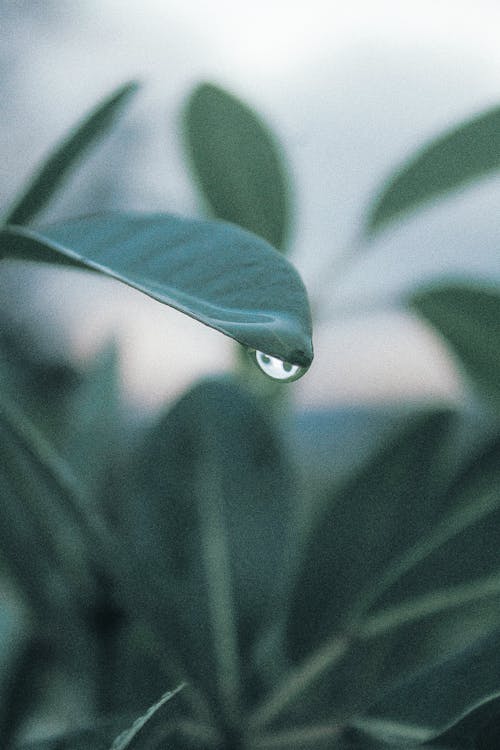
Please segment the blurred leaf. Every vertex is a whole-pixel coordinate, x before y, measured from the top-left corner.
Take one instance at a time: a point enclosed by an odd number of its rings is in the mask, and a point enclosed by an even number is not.
[[[102,512],[102,507],[98,507],[102,497],[102,489],[107,476],[123,445],[121,404],[120,397],[118,351],[111,344],[99,352],[81,378],[80,382],[66,402],[63,421],[59,428],[58,443],[63,454],[70,464],[79,480],[86,488],[90,501],[95,506],[95,512]]]
[[[63,734],[59,734],[47,739],[23,743],[18,750],[109,750],[111,744],[119,728],[123,723],[123,719],[118,721],[116,718],[103,722],[99,721],[95,723],[95,727],[78,729]]]
[[[0,741],[4,750],[13,747],[15,738],[22,726],[23,722],[27,720],[37,701],[37,691],[33,689],[42,667],[47,665],[53,657],[47,643],[37,636],[28,637],[26,633],[21,648],[17,648],[8,670],[3,674],[0,709]]]
[[[492,595],[497,589],[497,580],[500,568],[498,553],[500,546],[500,436],[475,449],[475,455],[461,468],[441,498],[435,497],[435,507],[446,509],[444,513],[425,529],[421,537],[395,561],[392,569],[387,570],[375,593],[371,598],[371,608],[377,600],[379,611],[397,605],[404,611],[405,604],[418,610],[418,603],[439,606],[439,593],[445,610],[447,599],[447,586],[449,594],[457,593],[456,603],[459,607],[461,595],[465,605],[476,592],[478,602],[482,595]],[[486,586],[482,592],[481,583]]]
[[[277,248],[284,249],[289,227],[290,210],[288,182],[280,148],[269,129],[251,109],[237,98],[213,84],[203,83],[196,87],[189,98],[184,114],[184,125],[188,154],[204,195],[216,217],[235,223],[261,236]]]
[[[434,492],[443,485],[442,461],[452,416],[447,412],[428,412],[410,416],[356,475],[333,493],[328,504],[311,529],[308,541],[299,562],[298,572],[288,610],[285,646],[290,660],[289,670],[253,714],[252,725],[259,730],[277,721],[282,728],[290,721],[342,721],[370,698],[383,668],[388,644],[368,643],[357,639],[357,622],[366,597],[370,595],[389,562],[416,539],[441,510],[434,502]]]
[[[35,590],[47,591],[48,603],[55,594],[54,608],[80,607],[84,601],[88,605],[95,596],[96,571],[115,563],[115,547],[113,538],[104,526],[100,517],[91,512],[88,498],[83,487],[76,478],[70,466],[40,430],[33,424],[25,413],[3,396],[0,400],[0,430],[4,438],[0,442],[2,457],[0,464],[0,480],[10,501],[3,506],[5,514],[0,530],[3,534],[2,545],[3,553],[11,549],[12,555],[9,559],[22,583],[29,585],[32,574]],[[45,559],[50,571],[48,576],[41,575],[41,566]],[[38,597],[31,592],[31,599],[36,602]],[[39,550],[39,557],[33,554],[34,549]],[[40,603],[44,603],[43,594]]]
[[[475,707],[468,711],[455,723],[435,738],[435,742],[443,747],[459,748],[465,750],[497,750],[500,737],[500,696],[496,695],[481,702]]]
[[[500,656],[498,632],[473,644],[454,657],[443,661],[416,674],[408,680],[399,684],[371,707],[368,716],[357,720],[354,724],[368,733],[389,741],[397,736],[411,740],[417,735],[421,742],[435,741],[446,746],[446,740],[453,740],[453,747],[482,747],[468,744],[468,735],[483,728],[485,722],[499,715],[498,698],[500,691]]]
[[[1,554],[38,614],[74,607],[73,593],[86,598],[92,588],[88,578],[88,571],[82,563],[83,548],[81,539],[61,507],[64,503],[60,487],[55,486],[44,470],[0,419],[0,482],[2,502],[0,513]]]
[[[364,230],[369,234],[374,234],[391,221],[409,211],[449,191],[460,187],[497,169],[500,165],[500,107],[495,107],[468,120],[430,141],[397,168],[389,178],[371,207]]]
[[[325,512],[311,531],[295,587],[288,619],[288,645],[290,657],[297,662],[326,640],[349,631],[350,624],[366,594],[370,593],[386,566],[421,535],[441,510],[434,500],[433,494],[440,471],[439,458],[450,427],[451,416],[447,411],[414,415],[377,453],[355,476],[333,495]]]
[[[181,311],[250,347],[306,368],[312,362],[311,319],[306,292],[298,274],[291,264],[263,240],[234,226],[220,222],[195,221],[167,215],[110,214],[83,218],[51,226],[41,233],[18,227],[6,228],[0,232],[0,256],[51,262],[96,270],[121,281]]]
[[[397,675],[404,674],[403,665],[431,664],[443,656],[470,652],[470,642],[499,628],[500,578],[498,554],[500,538],[500,441],[497,437],[480,451],[457,476],[437,505],[448,509],[418,542],[407,550],[385,574],[372,595],[372,603],[378,600],[378,611],[364,618],[359,635],[376,646],[385,640],[389,646],[384,668],[379,677],[380,687],[389,685]],[[485,693],[480,695],[481,679],[479,673],[474,676],[477,693],[470,704],[487,698],[490,692],[500,691],[500,683],[489,685],[486,671],[484,685]],[[456,744],[451,743],[450,747],[477,747],[467,743],[460,745],[457,733]],[[442,688],[444,695],[449,689],[449,681],[445,676]],[[419,705],[419,695],[409,698],[409,703]],[[438,680],[438,667],[428,668],[429,673],[435,674]],[[400,721],[405,725],[413,723],[411,717]],[[396,721],[394,732],[402,730]]]
[[[410,307],[427,320],[440,333],[457,356],[479,391],[488,401],[491,406],[500,409],[500,338],[498,334],[500,330],[500,292],[494,288],[484,288],[467,284],[443,284],[416,292],[409,300]]]
[[[20,330],[13,329],[8,336],[0,337],[0,391],[20,406],[22,410],[62,455],[86,490],[88,499],[101,503],[103,483],[108,477],[113,459],[122,454],[125,440],[122,422],[117,354],[113,346],[107,346],[99,352],[85,370],[77,370],[65,361],[46,361],[37,354],[31,337],[25,339]]]
[[[137,750],[148,750],[150,745],[141,741],[140,733],[153,716],[164,707],[166,703],[170,701],[184,686],[182,685],[174,690],[164,694],[159,701],[150,707],[145,714],[137,719],[130,728],[126,730],[115,739],[110,750],[125,750],[128,748],[137,748]]]
[[[84,156],[86,151],[100,138],[108,131],[128,100],[138,90],[138,83],[130,82],[117,89],[93,110],[75,129],[70,132],[40,168],[26,192],[19,197],[5,219],[5,223],[22,225],[32,220],[45,206],[59,188],[73,166]]]
[[[199,686],[229,713],[236,711],[243,685],[248,690],[254,678],[251,656],[257,635],[266,623],[283,607],[287,586],[286,568],[287,522],[294,499],[293,477],[271,422],[252,396],[229,379],[225,381],[204,381],[188,392],[159,423],[148,438],[133,470],[132,505],[127,506],[124,522],[142,550],[144,569],[152,583],[153,603],[156,611],[163,597],[162,617],[167,637],[185,661],[184,678]]]

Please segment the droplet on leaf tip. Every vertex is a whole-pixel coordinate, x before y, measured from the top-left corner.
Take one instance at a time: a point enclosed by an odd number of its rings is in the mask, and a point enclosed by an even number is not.
[[[272,356],[257,350],[254,353],[255,361],[262,372],[272,379],[283,382],[290,382],[298,379],[304,375],[308,368],[293,364]]]

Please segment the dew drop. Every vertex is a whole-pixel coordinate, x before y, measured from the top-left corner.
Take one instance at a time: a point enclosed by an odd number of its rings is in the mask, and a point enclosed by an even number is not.
[[[260,369],[270,378],[284,382],[296,380],[304,375],[308,368],[295,365],[259,351],[255,351],[255,359]]]

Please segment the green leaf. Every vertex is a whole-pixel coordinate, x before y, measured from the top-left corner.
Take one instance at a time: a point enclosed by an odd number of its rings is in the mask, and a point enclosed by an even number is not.
[[[114,462],[123,452],[123,429],[120,397],[118,353],[114,345],[108,345],[99,352],[81,377],[78,385],[66,400],[63,418],[58,426],[58,445],[81,483],[86,487],[90,500],[94,502],[94,512],[102,512],[103,508],[99,506],[102,500],[102,490]]]
[[[2,552],[20,582],[28,592],[31,603],[42,611],[50,608],[56,612],[66,608],[81,611],[82,602],[89,607],[96,594],[96,574],[116,562],[116,546],[114,538],[104,525],[101,517],[91,512],[88,496],[69,465],[42,432],[38,429],[24,412],[3,396],[0,401],[0,485],[4,501],[0,510],[5,515],[0,527]]]
[[[257,689],[252,656],[257,637],[263,629],[283,608],[288,582],[286,568],[287,523],[294,500],[293,475],[268,416],[249,393],[229,379],[225,381],[204,381],[186,394],[161,420],[146,441],[128,483],[132,493],[123,518],[130,537],[142,551],[143,568],[153,591],[158,591],[152,602],[157,612],[160,604],[166,637],[185,662],[184,680],[201,687],[226,716],[236,717],[243,690]],[[151,594],[147,593],[145,605],[151,607]]]
[[[500,107],[495,107],[485,112],[467,120],[424,145],[413,155],[399,166],[388,179],[371,208],[365,224],[365,232],[370,235],[377,232],[391,221],[449,191],[460,187],[497,169],[500,165]]]
[[[38,232],[20,227],[8,227],[0,231],[0,257],[45,261],[95,270],[117,279],[235,339],[246,346],[307,368],[312,361],[311,318],[306,292],[299,275],[290,263],[263,240],[234,226],[221,222],[196,221],[168,215],[109,214],[83,218],[55,225]]]
[[[149,745],[145,744],[140,741],[139,735],[145,726],[157,712],[161,710],[184,686],[180,685],[175,690],[165,693],[160,700],[150,707],[145,714],[137,719],[130,728],[126,730],[116,738],[112,745],[110,750],[125,750],[128,748],[142,748],[146,749]]]
[[[138,88],[138,84],[133,81],[120,87],[102,102],[73,130],[69,133],[55,150],[41,166],[24,194],[19,197],[5,218],[5,223],[22,225],[31,221],[45,206],[60,187],[69,172],[84,155],[89,148],[109,130],[126,103]]]
[[[423,666],[454,654],[467,653],[467,646],[480,636],[496,630],[499,626],[500,580],[498,557],[500,538],[500,442],[498,438],[481,450],[465,469],[461,470],[442,498],[436,498],[436,505],[447,509],[414,546],[408,549],[386,573],[371,599],[378,600],[378,611],[364,618],[359,631],[360,636],[380,646],[385,640],[390,648],[380,684],[387,687],[396,675],[405,673],[401,668],[405,663]],[[410,715],[404,719],[402,702],[401,715],[391,730],[385,719],[385,731],[401,732],[414,722]],[[480,677],[476,675],[478,694],[473,696],[471,704],[488,696],[491,691],[500,690],[500,682],[489,686],[485,675],[485,694],[479,695]],[[443,694],[449,690],[446,677],[443,681]],[[419,703],[420,697],[410,697],[410,703]],[[400,693],[398,689],[390,688],[390,694]],[[390,630],[395,634],[391,643]]]
[[[371,593],[386,567],[398,554],[419,537],[439,511],[433,496],[441,451],[450,426],[451,415],[445,411],[413,415],[353,478],[333,494],[329,504],[311,532],[297,579],[288,619],[288,634],[289,654],[294,661],[299,661],[310,651],[336,635],[342,635],[349,629],[364,598]]]
[[[454,723],[446,730],[435,738],[435,743],[447,748],[458,748],[465,750],[497,750],[500,733],[500,694],[486,699],[464,714],[458,721]]]
[[[405,604],[415,606],[419,599],[424,605],[426,594],[429,598],[426,603],[432,604],[433,593],[441,592],[444,610],[446,606],[446,591],[462,593],[466,604],[468,594],[473,595],[476,586],[478,602],[482,595],[480,583],[490,582],[484,589],[484,595],[494,595],[499,566],[497,551],[500,544],[500,438],[497,436],[489,442],[475,449],[475,454],[458,472],[443,494],[434,498],[434,504],[442,513],[427,527],[413,546],[406,549],[403,553],[385,573],[365,610],[373,609],[376,603],[380,615],[385,606],[387,615],[391,606]],[[458,595],[457,606],[461,602]]]
[[[442,284],[416,292],[409,300],[410,307],[429,322],[441,335],[460,361],[479,392],[494,409],[500,409],[500,292],[498,288],[456,283],[458,284]]]
[[[184,112],[184,126],[187,150],[195,174],[206,199],[216,217],[235,223],[261,236],[277,248],[283,249],[287,238],[290,212],[288,181],[281,151],[269,129],[251,109],[237,98],[213,84],[202,83],[192,92]]]
[[[82,538],[66,513],[64,507],[69,489],[51,475],[51,470],[47,471],[43,460],[33,454],[24,437],[4,419],[4,414],[0,409],[0,486],[2,499],[0,533],[1,553],[9,568],[28,596],[31,606],[41,614],[59,608],[75,606],[75,598],[88,599],[92,594],[93,584],[89,572]]]
[[[396,736],[412,740],[417,737],[422,742],[437,741],[445,746],[444,738],[451,736],[451,728],[462,722],[471,711],[477,711],[482,704],[481,715],[476,714],[477,719],[484,718],[484,713],[489,714],[489,718],[498,717],[498,697],[500,693],[500,657],[499,636],[498,632],[473,644],[455,656],[423,670],[395,687],[372,706],[367,717],[360,718],[353,723],[368,733],[388,740]],[[471,747],[466,744],[456,744],[460,732],[455,732],[453,747]],[[470,716],[469,729],[479,728]]]
[[[286,631],[286,646],[291,668],[254,713],[251,724],[258,730],[278,719],[282,727],[287,721],[343,721],[352,711],[372,696],[372,687],[379,682],[385,650],[357,639],[358,617],[388,563],[417,538],[439,511],[435,506],[433,493],[442,481],[440,460],[450,425],[450,414],[446,412],[428,412],[411,416],[386,442],[358,473],[332,494],[329,503],[312,528],[300,561],[288,612]]]

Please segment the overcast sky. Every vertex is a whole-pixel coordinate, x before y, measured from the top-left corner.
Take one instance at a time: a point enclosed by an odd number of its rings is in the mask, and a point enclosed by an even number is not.
[[[321,299],[321,324],[316,335],[316,362],[308,376],[292,387],[302,405],[459,394],[458,378],[439,341],[408,316],[365,310],[383,307],[399,293],[436,274],[463,273],[499,278],[500,180],[496,175],[412,218],[365,249],[344,279],[335,277],[334,257],[354,243],[365,210],[387,173],[420,143],[463,118],[500,101],[500,4],[493,2],[423,2],[290,2],[219,0],[212,2],[90,0],[69,2],[3,3],[1,7],[5,113],[1,130],[2,194],[7,201],[54,140],[100,97],[127,78],[141,78],[144,88],[120,127],[120,139],[111,139],[74,181],[72,189],[54,205],[53,217],[108,201],[113,206],[168,210],[195,215],[200,209],[181,154],[178,112],[191,86],[202,78],[225,85],[252,104],[267,120],[284,144],[295,183],[296,221],[292,255],[316,299]],[[119,334],[124,355],[127,385],[134,398],[155,403],[201,372],[214,371],[230,363],[230,347],[222,337],[123,291],[111,305],[108,284],[97,293],[94,280],[82,284],[44,274],[25,316],[39,317],[48,306],[52,320],[71,303],[70,345],[78,356],[86,356],[111,331]],[[352,317],[331,322],[347,307]],[[95,173],[102,171],[100,192],[95,190]]]

